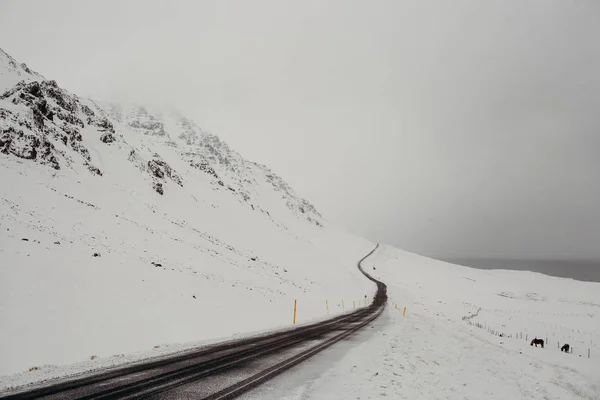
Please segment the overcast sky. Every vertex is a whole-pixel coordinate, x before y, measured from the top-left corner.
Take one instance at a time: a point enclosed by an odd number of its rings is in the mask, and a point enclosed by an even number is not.
[[[332,221],[366,237],[424,254],[448,257],[516,257],[600,259],[600,0],[349,1],[260,1],[5,1],[0,2],[0,47],[20,61],[77,94],[103,100],[122,100],[173,104],[192,117],[205,129],[218,135],[246,157],[270,166]]]

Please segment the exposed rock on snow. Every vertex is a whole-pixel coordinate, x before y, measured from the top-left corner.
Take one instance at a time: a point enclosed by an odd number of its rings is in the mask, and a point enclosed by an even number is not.
[[[96,167],[90,164],[86,164],[87,167],[89,171],[93,174],[100,176],[102,176],[102,173],[99,168]]]
[[[51,142],[47,141],[44,136],[36,135],[35,131],[29,130],[30,133],[26,134],[20,126],[27,127],[28,121],[20,119],[8,111],[0,109],[0,153],[5,154],[10,154],[23,159],[34,160],[58,170],[60,166],[55,155],[54,146]]]
[[[218,180],[220,180],[219,176],[217,174],[213,168],[206,162],[197,162],[191,161],[189,165],[208,174],[214,177]]]
[[[165,175],[163,170],[160,166],[155,160],[152,160],[148,162],[148,168],[153,175],[158,178],[164,178],[164,174]]]
[[[109,132],[106,132],[101,135],[100,140],[105,143],[111,143],[115,141],[114,135],[113,134]]]
[[[75,163],[76,159],[96,174],[100,169],[91,165],[91,157],[88,149],[82,142],[81,128],[85,128],[84,121],[77,115],[92,111],[87,106],[83,107],[80,100],[75,96],[59,88],[55,81],[29,82],[21,81],[0,96],[0,127],[2,134],[0,146],[4,154],[12,154],[21,158],[33,160],[58,170],[63,161],[68,164]]]
[[[172,180],[179,185],[183,187],[183,182],[181,177],[164,161],[155,153],[154,159],[148,162],[148,167],[152,174],[156,177],[162,179],[167,177]]]
[[[158,182],[155,182],[153,185],[154,190],[161,195],[165,194],[164,193],[164,191],[162,183]]]

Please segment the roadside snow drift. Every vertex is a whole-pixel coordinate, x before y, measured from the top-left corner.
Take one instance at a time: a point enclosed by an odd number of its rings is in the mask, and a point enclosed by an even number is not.
[[[48,364],[66,364],[88,360],[80,369],[92,369],[111,356],[134,352],[161,352],[167,344],[216,339],[291,325],[294,298],[298,300],[298,323],[326,316],[325,300],[329,300],[330,314],[340,313],[353,302],[373,293],[376,288],[356,269],[356,262],[374,246],[329,225],[310,203],[299,197],[285,182],[266,167],[244,159],[216,137],[173,110],[152,110],[139,106],[101,105],[70,93],[0,52],[0,82],[9,86],[0,88],[0,183],[0,376],[25,370],[19,379],[3,379],[4,386],[47,378]]]

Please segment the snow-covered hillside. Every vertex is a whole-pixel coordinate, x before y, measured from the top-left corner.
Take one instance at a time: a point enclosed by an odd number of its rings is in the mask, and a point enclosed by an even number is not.
[[[386,314],[376,322],[378,330],[364,333],[345,354],[341,355],[334,367],[320,372],[318,366],[323,364],[318,358],[304,367],[318,371],[312,381],[298,382],[296,387],[287,387],[264,394],[263,399],[324,399],[331,400],[356,398],[431,399],[600,399],[600,284],[553,277],[531,272],[497,270],[487,271],[449,264],[388,247],[382,247],[364,263],[371,274],[387,283],[390,305]],[[545,349],[530,346],[530,340],[536,336],[546,341]],[[566,343],[573,347],[573,354],[567,354],[558,349]],[[407,315],[403,317],[403,308],[407,306]]]
[[[311,204],[298,196],[285,182],[266,167],[244,159],[215,136],[201,130],[194,122],[172,111],[158,111],[147,108],[94,103],[69,92],[0,52],[1,93],[0,98],[0,271],[0,376],[41,366],[29,374],[32,381],[52,364],[64,364],[88,360],[87,369],[113,355],[141,351],[161,351],[166,344],[223,338],[231,335],[291,325],[293,301],[298,298],[298,322],[325,317],[325,300],[329,300],[331,314],[342,312],[342,299],[347,307],[376,288],[356,270],[356,262],[373,244],[328,225]]]

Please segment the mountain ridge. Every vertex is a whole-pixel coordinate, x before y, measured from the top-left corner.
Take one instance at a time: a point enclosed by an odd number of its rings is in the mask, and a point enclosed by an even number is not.
[[[102,176],[102,170],[95,165],[96,160],[84,143],[82,135],[97,137],[103,144],[129,148],[127,158],[142,171],[146,170],[152,178],[152,186],[157,193],[165,195],[169,181],[183,187],[185,179],[160,156],[161,146],[176,149],[189,166],[213,176],[217,184],[246,201],[250,201],[256,192],[256,176],[260,177],[275,191],[279,193],[287,208],[297,215],[319,226],[323,223],[323,218],[312,204],[299,196],[284,180],[265,166],[245,159],[217,136],[204,131],[192,120],[173,110],[169,112],[152,110],[147,106],[138,105],[126,107],[116,103],[103,103],[79,97],[59,87],[56,81],[49,80],[18,63],[0,48],[0,68],[5,76],[13,76],[3,81],[10,82],[23,78],[10,88],[2,88],[0,108],[2,136],[0,140],[0,152],[21,158],[33,160],[57,170],[80,163],[95,175]],[[135,134],[145,138],[137,147],[129,143],[136,141]]]

